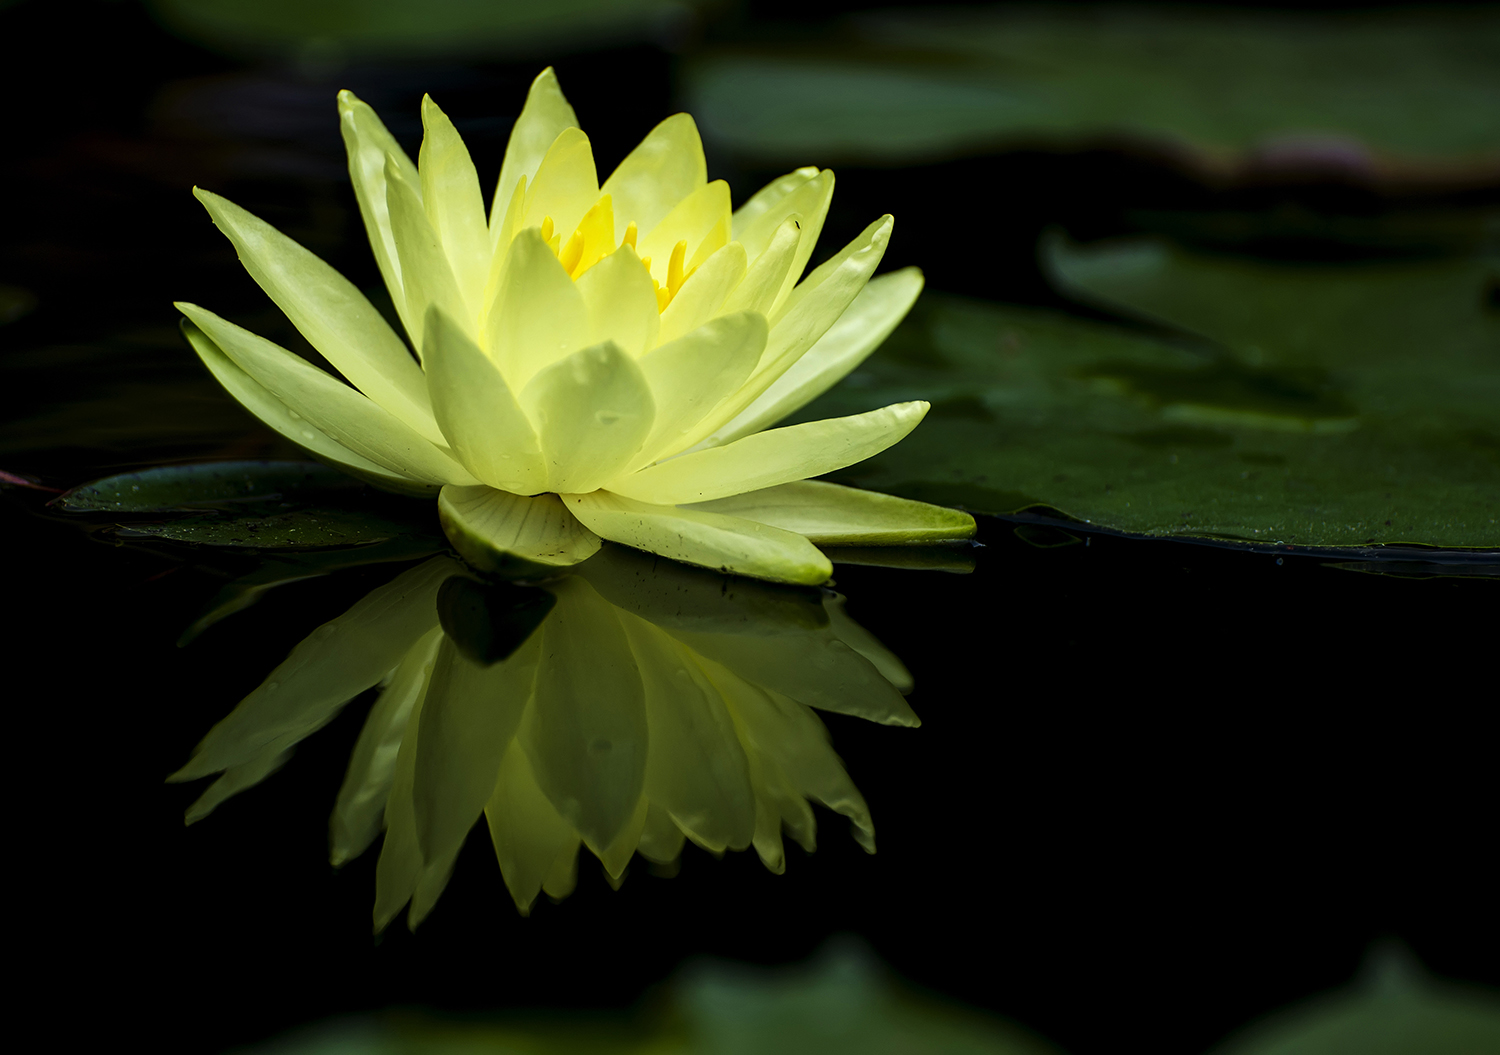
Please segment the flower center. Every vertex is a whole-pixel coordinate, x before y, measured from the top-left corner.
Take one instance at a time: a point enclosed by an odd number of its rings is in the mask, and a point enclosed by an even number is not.
[[[541,228],[542,239],[548,244],[571,278],[575,280],[606,255],[627,244],[634,251],[638,235],[637,223],[630,220],[618,246],[613,241],[614,220],[609,196],[604,196],[585,215],[564,246],[551,215],[544,216]],[[685,270],[687,242],[682,239],[675,244],[668,260],[667,279],[664,285],[651,276],[652,257],[641,257],[641,262],[652,282],[660,312],[664,311],[697,268]]]

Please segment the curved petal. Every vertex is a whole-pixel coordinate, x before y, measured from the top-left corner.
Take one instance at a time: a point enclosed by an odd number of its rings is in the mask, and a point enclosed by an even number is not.
[[[397,490],[405,490],[412,486],[426,486],[423,481],[380,465],[351,450],[330,437],[294,411],[243,370],[190,321],[183,319],[183,332],[196,353],[230,395],[266,425],[319,458],[360,474],[366,474]]]
[[[576,115],[564,97],[553,68],[549,66],[533,80],[522,112],[511,131],[494,198],[490,220],[493,236],[498,234],[498,225],[522,177],[529,179],[534,176],[548,150],[565,129],[578,126]]]
[[[710,447],[654,465],[609,484],[612,491],[642,501],[666,505],[704,502],[822,475],[866,459],[900,441],[923,419],[930,405],[923,401],[914,401],[846,417],[802,423],[748,436],[722,447]]]
[[[838,638],[869,662],[893,688],[904,695],[910,693],[914,687],[914,679],[902,661],[869,631],[851,618],[845,609],[846,597],[833,591],[823,591],[823,606],[828,616],[830,628]]]
[[[750,261],[745,277],[725,301],[722,311],[744,310],[756,311],[769,317],[790,290],[795,280],[792,267],[803,238],[800,216],[793,215],[783,220],[766,248]]]
[[[604,491],[562,496],[570,512],[601,537],[687,563],[718,569],[727,574],[741,574],[778,581],[818,585],[828,579],[833,569],[827,557],[800,535],[738,518],[712,513],[643,503]]]
[[[560,864],[567,865],[576,859],[580,843],[579,835],[557,812],[540,788],[524,751],[507,751],[501,762],[493,794],[485,809],[493,844],[504,881],[522,915],[528,915],[531,905]]]
[[[249,212],[211,192],[194,187],[194,195],[207,208],[216,226],[230,239],[248,273],[316,349],[359,390],[433,442],[443,441],[434,421],[422,371],[404,343],[357,288],[317,256]]]
[[[805,166],[779,178],[766,185],[733,213],[733,236],[737,241],[748,227],[786,196],[817,176],[820,171],[816,166]]]
[[[689,506],[693,508],[740,517],[801,534],[816,543],[847,545],[887,545],[971,538],[977,529],[974,518],[965,512],[821,481],[803,480]]]
[[[416,187],[400,176],[393,160],[388,162],[386,177],[387,206],[396,249],[402,268],[405,297],[404,320],[413,346],[421,358],[425,355],[422,344],[426,314],[430,306],[436,306],[468,329],[472,329],[478,314],[464,300],[438,236],[429,220]]]
[[[628,464],[634,469],[682,449],[683,440],[705,416],[740,388],[762,355],[768,332],[763,315],[744,312],[715,318],[685,336],[655,348],[640,360],[640,367],[651,390],[656,409],[654,425],[637,458]]]
[[[419,172],[422,204],[451,269],[464,302],[469,306],[471,316],[477,316],[489,271],[492,248],[478,177],[468,150],[451,121],[429,96],[424,95],[422,105],[424,137],[419,156]]]
[[[347,153],[351,180],[370,244],[392,300],[408,329],[420,323],[420,317],[409,321],[405,315],[405,297],[402,272],[389,219],[385,181],[387,158],[391,158],[404,179],[413,186],[419,186],[418,170],[371,108],[346,89],[338,94],[341,130]]]
[[[521,403],[539,435],[548,475],[547,490],[560,493],[590,492],[620,474],[631,463],[652,429],[656,411],[651,390],[636,360],[610,341],[579,351],[539,372],[521,393]]]
[[[430,483],[474,484],[478,482],[445,450],[428,441],[363,395],[290,352],[195,305],[178,302],[177,307],[248,374],[294,412],[306,418],[340,444],[390,470]]]
[[[587,308],[589,320],[589,345],[612,340],[633,357],[639,357],[656,344],[662,319],[651,278],[631,246],[622,245],[577,278],[576,286]]]
[[[464,559],[483,570],[503,573],[527,569],[528,565],[568,566],[585,560],[599,550],[600,539],[572,515],[558,496],[549,493],[527,498],[486,487],[448,487],[443,488],[438,501],[438,513],[444,532]]]
[[[548,150],[529,185],[521,222],[522,227],[540,227],[548,216],[553,220],[554,230],[564,245],[587,212],[600,197],[595,166],[589,140],[579,128],[569,128],[561,132]]]
[[[639,231],[651,231],[680,202],[706,184],[706,165],[700,136],[691,115],[683,113],[674,115],[659,123],[620,164],[605,182],[600,192],[613,196],[615,210],[615,243],[622,239],[629,222],[636,222]]]
[[[583,296],[535,227],[521,230],[510,244],[504,273],[487,324],[485,347],[514,391],[519,391],[538,371],[588,345],[589,319]]]
[[[778,227],[789,217],[798,217],[803,233],[790,268],[791,281],[795,283],[801,277],[822,230],[834,189],[834,173],[830,170],[823,170],[814,177],[775,201],[756,219],[740,228],[737,237],[744,245],[751,259],[756,259],[770,244]]]
[[[709,445],[721,445],[768,427],[816,398],[852,371],[884,341],[909,311],[925,283],[920,270],[911,267],[871,279],[839,318],[808,351],[737,416],[708,439]]]
[[[638,243],[638,253],[644,258],[652,258],[651,275],[663,286],[668,285],[670,260],[678,241],[686,241],[685,265],[690,268],[699,264],[728,242],[731,212],[729,187],[725,181],[717,180],[705,185],[680,202],[650,231],[642,231]]]
[[[434,306],[429,311],[424,341],[428,349],[427,379],[437,420],[447,441],[470,473],[489,486],[518,494],[535,494],[546,489],[546,471],[537,436],[494,362],[481,351],[460,328]]]
[[[745,250],[738,242],[731,242],[714,253],[686,279],[667,307],[659,316],[659,341],[665,343],[691,332],[720,313],[728,297],[744,280],[748,265]]]

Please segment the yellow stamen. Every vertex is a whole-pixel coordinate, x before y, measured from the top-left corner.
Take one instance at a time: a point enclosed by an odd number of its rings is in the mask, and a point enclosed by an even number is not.
[[[672,299],[672,294],[669,289],[664,287],[656,289],[656,296],[659,312],[664,311],[670,303]]]
[[[553,237],[554,231],[554,222],[552,217],[549,215],[544,217],[541,227],[541,237],[544,242],[550,243]]]
[[[622,245],[628,245],[635,250],[638,234],[638,229],[636,221],[630,221],[627,226],[626,230],[622,239]]]
[[[685,240],[681,240],[674,246],[669,260],[666,287],[671,295],[675,295],[683,281],[683,268],[687,244]]]
[[[580,262],[583,254],[585,238],[582,230],[575,230],[560,254],[559,259],[566,272],[572,275]]]
[[[649,274],[651,269],[652,258],[648,256],[649,257],[642,257],[640,261]]]

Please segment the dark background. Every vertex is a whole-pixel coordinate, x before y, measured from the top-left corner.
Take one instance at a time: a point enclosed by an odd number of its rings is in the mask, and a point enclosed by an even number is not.
[[[875,6],[750,3],[662,41],[489,63],[354,66],[333,74],[237,63],[165,34],[134,2],[36,1],[0,9],[0,60],[8,118],[0,279],[32,292],[36,310],[0,330],[5,469],[40,485],[5,490],[13,888],[11,958],[24,976],[19,1006],[80,1043],[131,1037],[163,1051],[217,1051],[336,1013],[401,1005],[450,1010],[629,1007],[696,953],[773,964],[802,960],[832,934],[859,933],[908,984],[1012,1018],[1079,1055],[1131,1049],[1192,1055],[1272,1009],[1348,981],[1370,941],[1399,936],[1437,974],[1496,985],[1499,932],[1493,886],[1493,740],[1481,715],[1493,708],[1494,583],[1352,574],[1307,558],[1091,534],[1086,545],[1035,549],[999,520],[983,520],[974,576],[839,567],[851,613],[903,657],[916,675],[920,731],[827,717],[836,745],[875,813],[881,853],[868,858],[825,810],[816,855],[790,850],[786,876],[770,876],[748,852],[716,860],[690,847],[674,880],[634,872],[616,893],[586,856],[575,895],[519,918],[481,832],[472,839],[438,908],[414,936],[400,922],[372,941],[374,852],[335,873],[326,866],[326,819],[368,700],[305,743],[287,769],[190,830],[179,819],[197,789],[163,785],[199,737],[307,633],[395,572],[380,566],[286,586],[179,651],[175,637],[245,559],[108,543],[43,515],[47,489],[159,461],[284,456],[289,452],[214,388],[176,333],[172,299],[197,300],[288,344],[292,341],[187,190],[195,183],[225,194],[313,248],[364,288],[379,284],[344,174],[332,94],[348,86],[370,102],[415,154],[420,93],[430,91],[458,121],[484,174],[494,173],[529,80],[552,61],[606,171],[673,106],[674,74],[683,47],[781,32],[822,33],[832,12]],[[1131,230],[1133,209],[1270,209],[1290,199],[1335,212],[1402,208],[1404,202],[1367,187],[1318,180],[1210,189],[1158,157],[1105,149],[1000,155],[904,169],[841,168],[824,253],[887,210],[902,219],[884,268],[919,263],[933,289],[1065,307],[1034,266],[1036,232],[1055,223],[1084,239]],[[953,252],[953,233],[922,222],[927,193],[941,183],[1004,186],[1016,204],[983,262]],[[771,176],[710,155],[710,176],[730,178],[737,203]],[[1314,257],[1328,247],[1292,244],[1274,252]]]

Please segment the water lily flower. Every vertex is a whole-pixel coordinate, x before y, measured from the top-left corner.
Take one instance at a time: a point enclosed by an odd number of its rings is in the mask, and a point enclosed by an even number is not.
[[[616,886],[635,853],[658,865],[673,865],[688,839],[713,853],[754,848],[771,872],[785,870],[782,830],[811,851],[816,827],[809,799],[848,816],[857,842],[874,852],[874,828],[865,801],[833,751],[813,707],[894,725],[919,724],[903,697],[912,682],[901,662],[844,612],[843,597],[738,579],[651,559],[622,547],[606,547],[591,560],[539,587],[480,586],[454,560],[439,556],[407,571],[312,633],[206,737],[173,781],[222,774],[187,811],[190,824],[275,770],[298,742],[331,720],[348,701],[376,685],[382,687],[357,742],[330,822],[331,857],[336,866],[361,854],[385,831],[378,867],[374,925],[381,930],[407,905],[412,927],[432,910],[471,828],[484,816],[506,885],[523,914],[543,891],[559,900],[573,889],[581,846],[595,854]],[[546,599],[519,635],[493,634],[484,620],[466,620],[463,599],[489,590],[507,604],[515,596]]]
[[[322,459],[390,489],[438,494],[443,527],[462,555],[487,568],[512,560],[563,566],[587,559],[605,538],[682,561],[763,578],[805,583],[826,581],[832,566],[814,543],[890,544],[969,537],[975,524],[966,514],[810,479],[856,463],[899,441],[920,422],[929,405],[918,400],[848,417],[766,429],[840,380],[885,338],[910,308],[923,283],[915,268],[872,279],[894,223],[885,215],[803,278],[828,209],[834,174],[805,167],[776,180],[733,211],[726,183],[708,180],[697,126],[683,113],[661,122],[601,185],[588,141],[550,68],[537,77],[511,136],[488,216],[473,161],[450,120],[429,97],[423,101],[424,139],[415,165],[369,107],[349,92],[339,93],[339,108],[356,198],[379,267],[410,348],[359,290],[320,259],[255,216],[209,191],[194,190],[251,275],[344,380],[197,305],[181,303],[188,340],[226,389],[265,423]]]

